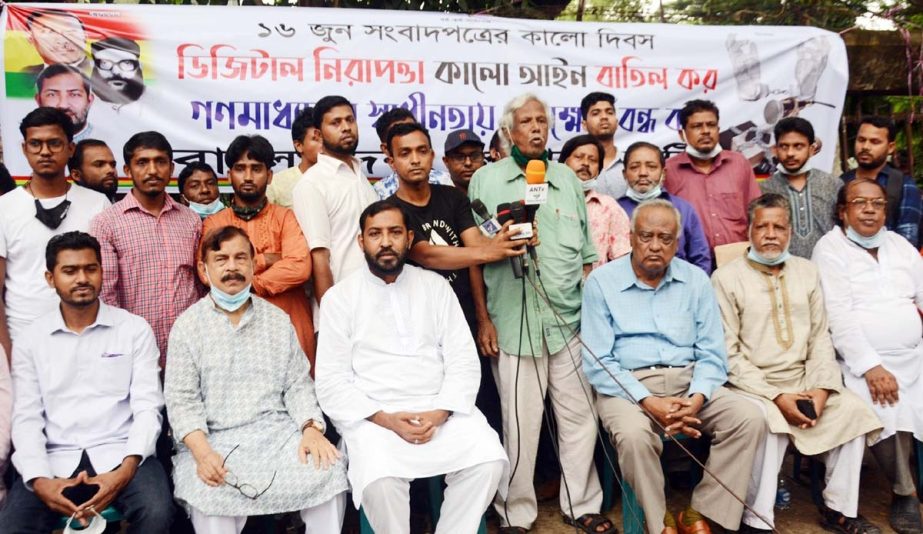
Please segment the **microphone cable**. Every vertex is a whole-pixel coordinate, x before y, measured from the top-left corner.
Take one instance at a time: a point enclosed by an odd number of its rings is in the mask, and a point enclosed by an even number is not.
[[[757,512],[735,493],[685,446],[674,435],[666,433],[666,428],[636,399],[628,391],[595,353],[585,343],[579,333],[569,326],[560,315],[548,298],[545,290],[543,281],[539,278],[541,290],[530,277],[529,281],[536,293],[549,308],[554,316],[558,327],[562,334],[566,334],[563,328],[567,327],[571,335],[576,338],[583,348],[625,394],[628,400],[640,409],[655,425],[659,431],[673,443],[697,465],[706,474],[710,476],[726,491],[748,511],[763,522],[767,526],[771,525],[768,519]],[[568,345],[569,351],[575,370],[579,372],[578,366]],[[769,526],[772,532],[778,534],[779,532],[775,527]],[[595,410],[595,406],[590,402],[591,409]]]

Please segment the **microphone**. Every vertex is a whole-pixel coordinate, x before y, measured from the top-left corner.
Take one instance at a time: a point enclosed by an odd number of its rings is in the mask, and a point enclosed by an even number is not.
[[[530,160],[527,164],[525,173],[526,185],[524,200],[525,205],[537,205],[547,203],[548,186],[545,180],[546,166],[544,162],[540,160]]]
[[[482,201],[478,199],[474,199],[471,203],[471,209],[484,221],[478,226],[483,234],[488,237],[493,237],[500,231],[501,225],[498,220],[490,215]]]
[[[501,225],[509,221],[513,220],[510,203],[502,203],[497,206],[497,219]],[[519,279],[523,278],[523,266],[520,257],[510,257],[510,261],[513,272],[515,278]]]
[[[517,215],[516,220],[521,222],[520,224],[528,228],[529,239],[532,239],[532,228],[539,205],[527,205],[524,200],[516,203],[517,209],[512,211]],[[530,257],[535,268],[536,276],[540,276],[539,264],[535,247],[531,245],[527,245],[527,250]],[[525,266],[528,266],[527,261]]]

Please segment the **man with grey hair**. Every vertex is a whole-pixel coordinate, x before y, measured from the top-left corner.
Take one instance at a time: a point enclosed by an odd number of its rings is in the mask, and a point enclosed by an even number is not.
[[[699,532],[711,532],[705,518],[733,531],[738,529],[744,507],[742,499],[750,481],[739,472],[750,472],[758,444],[765,438],[766,426],[760,409],[722,387],[727,379],[727,359],[719,311],[712,287],[704,271],[675,256],[681,226],[680,213],[667,200],[655,199],[641,203],[632,214],[631,253],[594,270],[585,282],[581,328],[584,344],[583,367],[597,394],[598,413],[617,451],[621,472],[638,497],[649,534]],[[666,507],[660,458],[664,436],[682,433],[695,440],[709,434],[712,441],[706,468],[728,486],[725,490],[713,476],[706,476],[694,489],[691,504],[675,519]]]
[[[781,194],[767,193],[748,204],[750,252],[718,269],[712,276],[722,317],[728,354],[730,387],[761,407],[768,422],[769,432],[755,459],[747,500],[753,509],[744,513],[741,533],[769,533],[774,526],[773,512],[779,472],[789,441],[805,456],[823,455],[826,466],[826,483],[820,508],[825,528],[836,532],[871,533],[879,530],[857,515],[860,473],[867,434],[877,435],[882,426],[870,408],[844,386],[830,336],[817,267],[811,261],[788,253],[794,232],[789,201]]]
[[[512,144],[510,156],[479,169],[471,179],[468,197],[482,201],[490,210],[502,203],[518,202],[524,195],[526,185],[524,171],[530,160],[540,160],[546,168],[545,181],[549,184],[547,201],[533,212],[542,242],[536,249],[538,264],[526,266],[523,278],[516,278],[506,261],[483,266],[483,284],[478,276],[474,281],[479,344],[483,354],[496,357],[494,369],[500,392],[504,442],[513,469],[507,500],[498,499],[495,504],[503,526],[500,532],[526,532],[537,516],[536,498],[532,482],[545,396],[549,391],[558,429],[559,456],[562,469],[560,504],[566,523],[576,524],[586,532],[613,533],[616,527],[599,513],[603,495],[593,463],[597,424],[589,399],[589,385],[580,367],[579,342],[576,335],[580,322],[581,280],[597,257],[588,228],[586,208],[578,179],[566,165],[550,161],[546,147],[551,117],[547,104],[528,92],[513,99],[505,108],[499,127]],[[484,283],[488,289],[486,303],[483,294]]]

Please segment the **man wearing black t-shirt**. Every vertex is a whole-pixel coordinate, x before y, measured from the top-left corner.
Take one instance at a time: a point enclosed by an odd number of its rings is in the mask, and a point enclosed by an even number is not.
[[[410,215],[408,226],[415,233],[410,255],[411,263],[440,273],[449,281],[458,298],[472,333],[476,335],[478,325],[474,305],[475,299],[485,299],[483,283],[473,285],[469,268],[524,254],[523,244],[511,240],[507,225],[496,237],[489,239],[483,235],[474,221],[469,201],[465,194],[453,187],[430,184],[428,178],[434,160],[434,156],[428,131],[418,123],[395,125],[388,134],[387,144],[391,166],[399,178],[399,188],[391,199],[405,208]],[[482,380],[476,404],[496,430],[500,431],[499,400],[488,359],[481,358]]]

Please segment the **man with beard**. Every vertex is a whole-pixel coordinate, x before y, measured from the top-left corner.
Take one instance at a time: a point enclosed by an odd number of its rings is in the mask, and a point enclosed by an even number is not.
[[[688,201],[693,205],[704,227],[709,244],[712,249],[720,245],[747,241],[747,205],[761,194],[750,163],[740,153],[723,149],[719,142],[719,110],[713,102],[705,100],[693,100],[685,103],[679,114],[682,129],[679,133],[680,137],[686,144],[685,152],[666,161],[664,185],[667,191]]]
[[[12,355],[11,347],[29,324],[39,316],[53,309],[59,303],[55,292],[43,281],[45,245],[51,237],[69,231],[89,229],[91,219],[110,205],[105,196],[76,184],[70,184],[67,179],[66,164],[75,149],[72,141],[73,123],[65,113],[58,109],[42,107],[29,112],[19,125],[23,136],[22,151],[33,173],[27,185],[0,196],[0,291],[5,305],[0,307],[0,342],[8,358]]]
[[[116,163],[115,158],[111,150],[105,142],[95,139],[83,139],[76,144],[74,154],[68,162],[68,169],[71,177],[75,182],[88,188],[106,195],[110,202],[114,201],[118,186],[118,178],[116,172]]]
[[[815,243],[835,225],[834,212],[836,197],[843,182],[825,172],[811,167],[810,160],[815,142],[814,130],[810,122],[800,117],[787,117],[779,121],[774,128],[775,145],[774,150],[778,162],[777,171],[760,185],[762,192],[779,194],[787,198],[791,209],[792,218],[790,222],[792,231],[790,251],[793,255],[810,259]]]
[[[130,522],[129,532],[168,533],[174,510],[166,473],[153,456],[161,425],[160,411],[164,404],[157,369],[158,353],[150,326],[141,318],[101,302],[98,297],[103,277],[99,242],[87,233],[72,231],[54,237],[47,243],[45,281],[57,294],[59,305],[33,322],[15,348],[12,373],[15,392],[15,409],[13,417],[14,464],[20,476],[13,484],[7,505],[0,514],[0,533],[51,532],[61,515],[76,516],[72,526],[89,521],[111,504]]]
[[[143,94],[145,90],[143,75],[140,62],[140,47],[135,41],[119,37],[110,37],[92,43],[91,48],[94,65],[91,80],[94,91],[103,101],[118,105],[128,104],[137,101]]]
[[[562,148],[558,161],[564,163],[574,171],[580,181],[586,200],[588,220],[595,249],[599,257],[592,267],[595,268],[630,252],[629,235],[629,218],[612,196],[598,192],[599,174],[603,167],[604,149],[598,140],[590,135],[580,135],[568,140]]]
[[[474,403],[480,381],[476,349],[461,308],[449,284],[439,274],[404,264],[414,238],[405,211],[390,200],[373,202],[360,215],[358,245],[367,263],[329,290],[321,308],[323,327],[319,335],[317,394],[321,406],[343,436],[349,455],[348,471],[355,507],[362,507],[376,533],[410,534],[410,481],[443,474],[447,485],[436,532],[476,532],[482,516],[498,489],[505,495],[505,485],[500,482],[510,467],[500,441]]]
[[[303,287],[311,275],[311,260],[306,241],[293,212],[289,209],[268,202],[266,194],[267,187],[273,178],[274,150],[268,140],[257,135],[236,137],[225,151],[225,162],[229,170],[228,174],[234,193],[230,207],[206,218],[203,225],[203,237],[220,227],[233,226],[246,231],[255,250],[251,291],[287,313],[295,329],[300,346],[314,369],[315,341],[311,308]],[[208,280],[199,276],[204,284]]]
[[[614,136],[618,128],[618,120],[615,105],[615,97],[611,94],[600,92],[592,92],[584,97],[581,102],[582,124],[583,128],[603,146],[605,154],[602,163],[602,170],[599,174],[596,191],[610,196],[614,199],[618,199],[625,194],[627,187],[622,171],[623,165],[618,159],[618,150],[614,142]]]
[[[174,169],[172,148],[166,138],[158,132],[149,131],[134,134],[123,147],[124,171],[132,179],[133,187],[129,194],[93,219],[90,231],[100,242],[102,249],[102,262],[106,275],[100,297],[105,303],[123,308],[146,319],[153,328],[160,353],[160,366],[164,369],[169,331],[177,317],[199,298],[200,293],[196,280],[195,252],[200,238],[202,224],[200,218],[188,208],[173,200],[165,191]]]
[[[73,122],[75,131],[74,140],[79,141],[89,136],[93,128],[88,122],[88,115],[94,99],[89,83],[79,70],[71,66],[56,64],[48,67],[40,73],[36,80],[36,103],[40,106],[52,107],[60,109],[68,115]]]
[[[845,183],[857,179],[874,180],[886,190],[888,203],[886,221],[886,228],[904,237],[915,247],[919,248],[920,242],[919,229],[923,212],[923,203],[920,191],[913,178],[888,164],[888,158],[894,153],[895,147],[896,128],[893,120],[883,117],[865,117],[861,119],[854,146],[855,157],[859,168],[844,173],[841,178]]]
[[[484,153],[484,144],[474,131],[465,129],[450,132],[445,141],[443,161],[448,171],[451,180],[454,185],[466,196],[472,175],[485,164]]]
[[[874,413],[854,394],[844,387],[829,331],[817,267],[807,259],[791,255],[789,249],[793,233],[791,208],[785,196],[768,192],[750,203],[750,247],[746,257],[740,257],[716,270],[712,278],[721,312],[729,363],[728,381],[730,387],[761,407],[770,430],[756,455],[746,500],[753,509],[744,512],[740,534],[768,534],[774,526],[774,508],[780,469],[790,441],[805,456],[823,455],[827,476],[820,510],[824,527],[834,532],[878,534],[879,530],[858,515],[860,474],[867,435],[875,438],[882,427]]]
[[[378,199],[378,195],[369,183],[355,154],[358,143],[358,128],[351,103],[343,96],[327,96],[316,102],[314,110],[314,127],[320,131],[325,153],[318,155],[317,163],[309,169],[293,190],[293,210],[310,247],[313,270],[315,305],[319,305],[326,291],[345,276],[363,266],[363,256],[354,243],[358,230],[356,221],[364,208]],[[320,325],[315,321],[315,329]]]
[[[23,71],[36,76],[49,65],[60,64],[73,67],[84,76],[89,76],[92,67],[92,63],[85,53],[86,43],[86,33],[82,21],[75,15],[66,11],[57,9],[38,9],[31,12],[27,18],[26,25],[28,29],[28,39],[44,63],[26,67]]]

